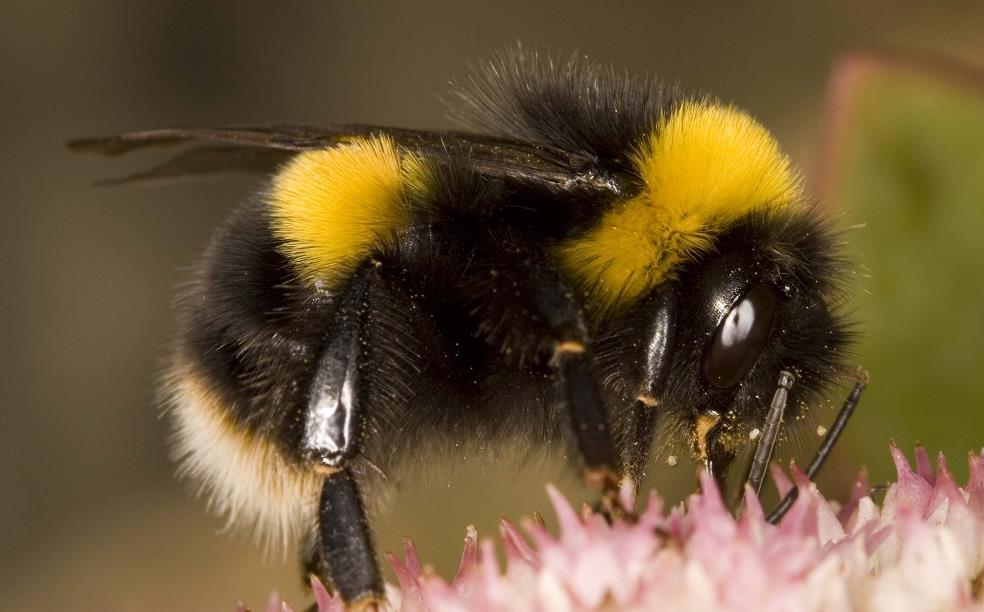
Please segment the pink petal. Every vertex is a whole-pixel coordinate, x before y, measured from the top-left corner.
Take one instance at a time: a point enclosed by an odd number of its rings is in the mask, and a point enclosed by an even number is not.
[[[698,550],[707,546],[708,552],[713,548],[733,538],[737,530],[736,522],[725,506],[719,490],[713,477],[708,471],[701,471],[698,478],[701,492],[692,496],[689,501],[688,514],[693,530],[694,538],[701,537],[696,541],[699,545]],[[686,539],[687,533],[681,534]]]
[[[406,562],[401,560],[391,553],[386,552],[384,556],[396,576],[403,594],[404,608],[410,609],[409,603],[423,605],[422,603],[418,581],[420,574],[414,572],[407,566]]]
[[[798,468],[795,463],[790,463],[790,470],[797,487],[798,493],[797,497],[789,511],[779,525],[780,533],[786,536],[811,537],[819,539],[817,513],[817,504],[818,494],[812,483],[803,471]]]
[[[563,581],[585,607],[592,609],[600,605],[608,593],[609,587],[619,581],[619,563],[614,550],[609,546],[599,543],[588,550],[575,563],[572,569]]]
[[[924,446],[921,444],[917,444],[915,452],[916,466],[916,473],[931,485],[934,483],[935,477],[933,470],[930,463],[929,458]]]
[[[499,520],[500,535],[507,558],[511,562],[514,560],[520,560],[531,565],[535,565],[537,560],[536,554],[516,527],[511,522],[501,516]]]
[[[844,528],[830,504],[824,499],[818,496],[817,511],[817,535],[818,541],[821,546],[831,542],[837,542],[845,538],[845,532]]]
[[[861,499],[868,496],[870,489],[867,476],[867,470],[862,468],[852,486],[848,501],[846,502],[838,513],[838,518],[845,527],[858,508],[858,505]]]
[[[968,454],[968,461],[970,469],[970,477],[968,481],[968,488],[984,487],[984,447],[980,452],[976,454],[971,450]]]
[[[780,498],[784,497],[793,489],[793,484],[784,472],[781,467],[774,463],[770,465],[770,473],[777,490]]]
[[[539,523],[524,517],[521,521],[521,526],[525,532],[529,535],[535,547],[539,552],[539,557],[542,561],[543,553],[553,549],[558,545],[558,541]]]
[[[281,605],[284,603],[280,596],[278,592],[275,591],[271,593],[268,599],[266,607],[267,612],[281,612]]]
[[[739,519],[739,532],[740,536],[754,542],[761,542],[766,525],[764,511],[758,498],[750,485],[746,483],[744,487],[744,504],[742,513]]]
[[[932,490],[931,485],[925,480],[913,472],[908,461],[902,452],[893,442],[890,448],[898,475],[898,487],[896,495],[896,502],[900,505],[909,505],[922,512],[926,509],[930,499]]]
[[[971,501],[971,505],[984,515],[984,448],[980,453],[975,455],[973,452],[968,453],[969,475],[966,490]]]
[[[659,524],[664,524],[663,513],[663,500],[659,497],[655,491],[650,491],[645,510],[638,516],[637,524],[641,525],[645,525],[647,530]]]
[[[715,511],[720,510],[725,510],[725,506],[721,493],[713,476],[709,471],[702,470],[698,478],[701,492],[699,498],[701,506],[706,509]]]
[[[945,522],[951,504],[959,503],[964,504],[964,499],[952,477],[942,453],[938,457],[935,485],[932,490],[930,499],[923,513],[923,519],[932,524],[941,524]]]
[[[404,563],[407,569],[414,577],[418,577],[422,575],[422,567],[415,544],[411,538],[403,538],[404,550]]]
[[[744,502],[743,512],[741,518],[751,522],[762,522],[765,518],[764,511],[758,498],[751,486],[747,482],[744,486],[743,498]]]
[[[850,517],[844,522],[845,530],[851,537],[860,533],[868,527],[872,527],[876,526],[879,518],[879,510],[870,497],[864,495],[855,505],[855,511],[851,513]]]
[[[574,603],[571,595],[560,581],[556,575],[551,573],[542,573],[539,577],[537,585],[537,591],[540,600],[543,604],[542,609],[559,612],[566,612],[574,609]]]
[[[485,538],[479,545],[479,567],[482,577],[487,583],[494,580],[499,574],[499,568],[495,550],[495,544],[493,540],[489,538]]]
[[[634,481],[631,478],[627,477],[623,481],[619,493],[619,501],[622,509],[629,513],[635,513],[636,493],[636,486]]]
[[[312,575],[310,579],[310,584],[315,600],[317,606],[318,612],[344,612],[344,605],[340,599],[332,597],[322,582],[316,576]]]
[[[873,555],[880,546],[893,535],[892,528],[886,527],[872,532],[869,536],[865,538],[865,550],[868,555]]]
[[[477,529],[472,525],[466,526],[466,535],[458,569],[451,585],[464,599],[467,599],[467,595],[470,589],[469,580],[476,570],[478,562],[477,539]]]
[[[552,485],[547,485],[547,493],[553,507],[558,520],[560,536],[565,542],[583,542],[587,536],[584,530],[581,520],[577,515],[565,497]]]
[[[458,592],[438,577],[434,576],[422,576],[420,583],[422,596],[428,610],[439,610],[443,612],[474,612],[472,608],[463,601]]]

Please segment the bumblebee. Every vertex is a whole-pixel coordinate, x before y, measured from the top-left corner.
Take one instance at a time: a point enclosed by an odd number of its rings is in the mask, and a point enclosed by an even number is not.
[[[74,141],[73,149],[115,155],[149,147],[187,146],[176,158],[117,182],[242,170],[271,173],[267,188],[234,211],[216,232],[181,300],[179,332],[166,387],[183,470],[198,480],[215,509],[273,541],[307,540],[305,564],[354,608],[377,606],[384,594],[361,490],[376,470],[391,475],[408,456],[461,441],[491,445],[510,439],[529,446],[568,443],[586,480],[610,501],[621,480],[643,476],[654,440],[675,440],[724,482],[735,458],[753,453],[746,481],[758,490],[783,423],[800,419],[843,371],[852,330],[841,312],[846,265],[831,224],[803,194],[802,180],[769,132],[742,109],[647,78],[638,78],[576,58],[562,63],[519,49],[497,56],[451,93],[453,112],[471,131],[426,131],[361,125],[163,129]],[[814,475],[859,401],[866,379],[860,375],[807,472]]]

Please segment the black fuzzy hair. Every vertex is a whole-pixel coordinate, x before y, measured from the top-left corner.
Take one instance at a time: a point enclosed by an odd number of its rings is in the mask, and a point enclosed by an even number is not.
[[[289,450],[299,432],[293,417],[313,374],[311,365],[317,358],[328,322],[325,316],[330,310],[331,297],[323,291],[309,289],[300,284],[271,230],[268,208],[262,198],[253,197],[236,209],[216,231],[196,271],[179,296],[179,345],[177,359],[190,364],[199,371],[222,398],[231,418],[250,432],[268,435]]]
[[[714,250],[681,275],[680,284],[696,283],[696,277],[706,273],[707,261],[739,253],[745,291],[759,283],[766,283],[775,288],[780,296],[770,337],[752,368],[734,391],[722,394],[727,400],[718,410],[725,417],[723,437],[730,437],[733,445],[752,448],[741,442],[752,428],[761,427],[781,370],[791,371],[797,378],[786,411],[786,422],[792,424],[824,398],[825,390],[844,368],[856,334],[844,311],[846,293],[844,285],[849,265],[838,249],[838,235],[824,217],[809,209],[796,211],[759,212],[744,216],[716,238]],[[716,400],[702,379],[702,365],[709,336],[694,309],[711,308],[705,297],[697,293],[701,302],[689,310],[684,308],[679,328],[698,332],[685,341],[691,344],[680,346],[668,379],[667,396],[684,403],[678,408],[689,412],[692,406],[707,406]]]
[[[529,142],[545,143],[562,149],[593,155],[602,165],[627,166],[629,153],[652,129],[661,116],[672,111],[684,98],[680,87],[649,77],[636,77],[612,67],[594,64],[577,54],[563,60],[518,46],[498,54],[477,69],[462,83],[457,83],[448,101],[453,119],[468,128]]]
[[[856,333],[844,312],[849,264],[838,248],[839,235],[818,210],[789,210],[758,212],[742,217],[715,237],[712,249],[680,270],[669,286],[681,300],[666,383],[658,400],[659,412],[657,429],[651,433],[655,453],[686,454],[692,451],[694,420],[698,414],[713,409],[723,416],[721,435],[728,447],[740,453],[755,448],[746,438],[751,428],[761,428],[781,370],[791,370],[797,378],[786,409],[786,425],[794,425],[802,416],[811,415],[816,404],[828,400],[827,390],[848,359]],[[764,283],[773,286],[779,295],[772,332],[754,364],[735,389],[722,390],[711,387],[703,378],[703,360],[721,315],[716,304],[721,298],[736,301],[754,286]],[[629,451],[640,443],[631,423],[640,417],[634,407],[637,375],[652,309],[650,301],[642,300],[601,322],[596,339],[596,358],[601,379],[610,394],[612,429],[622,450]],[[647,458],[629,455],[625,455],[628,469],[644,473]]]
[[[262,196],[243,204],[217,229],[180,301],[179,332],[170,383],[184,461],[234,520],[254,521],[281,534],[310,522],[314,539],[305,566],[347,593],[382,593],[359,486],[397,483],[399,470],[427,467],[435,451],[456,463],[476,456],[485,462],[520,459],[513,449],[555,449],[595,473],[644,473],[651,448],[687,447],[720,468],[753,447],[748,431],[761,427],[781,370],[791,370],[797,379],[786,414],[788,423],[799,418],[841,369],[853,333],[840,312],[845,265],[836,248],[838,237],[822,216],[795,203],[782,209],[751,213],[712,233],[712,247],[682,264],[672,277],[618,311],[593,312],[552,249],[579,238],[641,187],[631,156],[662,119],[689,98],[677,87],[573,58],[563,61],[515,47],[479,69],[452,96],[454,117],[485,135],[362,126],[148,131],[80,143],[103,153],[184,142],[205,144],[137,178],[245,167],[254,170],[282,160],[282,155],[242,158],[248,148],[308,151],[374,135],[393,139],[401,154],[420,158],[428,175],[404,191],[407,221],[381,222],[394,239],[377,241],[351,257],[359,260],[345,279],[301,279],[273,224],[268,198]],[[725,384],[704,368],[710,346],[714,368],[724,318],[753,291],[766,292],[768,320],[753,312],[756,342],[741,340],[742,360]],[[345,412],[344,456],[337,459],[318,429]],[[349,574],[332,571],[328,560],[347,550],[356,551]],[[698,418],[714,411],[721,417],[711,432],[697,433]]]

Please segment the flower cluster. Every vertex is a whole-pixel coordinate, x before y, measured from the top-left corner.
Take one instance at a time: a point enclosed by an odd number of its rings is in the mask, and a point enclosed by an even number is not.
[[[899,479],[888,488],[880,508],[872,499],[864,474],[856,481],[849,500],[841,506],[825,499],[803,473],[794,468],[792,482],[778,469],[772,473],[782,493],[798,487],[798,498],[779,525],[769,525],[755,496],[746,490],[745,509],[738,520],[729,513],[712,478],[701,477],[701,492],[692,496],[686,506],[666,510],[654,493],[634,522],[616,521],[612,524],[588,509],[578,514],[554,488],[548,490],[561,529],[556,537],[535,521],[523,521],[522,531],[504,519],[499,526],[507,563],[500,568],[491,539],[479,543],[474,529],[469,529],[458,573],[450,583],[423,568],[412,542],[406,542],[403,560],[388,554],[387,559],[401,584],[389,591],[390,608],[407,612],[523,611],[544,610],[984,610],[984,454],[969,454],[970,478],[962,488],[956,484],[941,453],[934,468],[923,448],[917,449],[915,470],[897,447],[891,448]],[[320,612],[344,609],[316,580],[313,586]],[[634,495],[627,488],[621,502],[628,508]],[[269,611],[289,610],[283,602],[274,601]]]

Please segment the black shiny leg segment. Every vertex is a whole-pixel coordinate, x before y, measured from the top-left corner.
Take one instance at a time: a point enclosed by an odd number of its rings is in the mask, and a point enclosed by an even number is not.
[[[573,343],[566,347],[562,345],[556,351],[552,360],[559,387],[567,407],[584,465],[584,481],[588,487],[601,492],[601,498],[595,509],[611,520],[618,518],[628,518],[618,501],[620,481],[613,441],[599,391],[596,377],[590,356],[582,343]]]
[[[819,471],[846,427],[855,409],[859,403],[862,394],[869,382],[869,375],[864,369],[858,368],[854,373],[855,383],[850,393],[807,468],[805,474],[812,480]],[[768,522],[775,524],[780,521],[798,497],[798,490],[793,488],[767,517]]]
[[[611,472],[614,476],[615,456],[612,441],[591,361],[587,349],[582,345],[574,344],[571,348],[560,346],[553,359],[558,381],[564,395],[583,459],[587,470],[598,473],[600,478],[607,478],[606,472]],[[611,486],[615,483],[599,482],[603,486]]]
[[[345,291],[341,294],[331,329],[327,335],[309,393],[301,450],[307,460],[321,467],[334,468],[346,465],[357,452],[358,437],[364,417],[364,391],[359,370],[363,360],[368,295],[375,268],[371,262],[365,262],[354,273]]]
[[[382,581],[376,561],[370,530],[361,496],[356,483],[349,470],[345,469],[325,477],[319,507],[319,529],[321,553],[331,577],[332,585],[348,606],[355,607],[381,601],[383,596]]]
[[[659,398],[662,394],[668,373],[672,347],[676,330],[678,299],[677,294],[668,288],[657,292],[649,299],[648,310],[653,313],[647,333],[645,361],[634,407],[636,417],[635,432],[627,461],[627,470],[635,479],[640,480],[648,463],[660,411]]]
[[[374,262],[366,261],[354,272],[347,287],[339,297],[331,328],[326,338],[311,387],[304,417],[304,430],[301,446],[302,454],[314,469],[325,474],[318,510],[317,544],[307,565],[326,585],[330,585],[350,608],[369,608],[383,600],[384,590],[372,543],[371,530],[357,483],[350,470],[352,459],[358,454],[362,423],[367,411],[366,378],[361,370],[366,358],[367,323],[372,282],[376,275]]]

